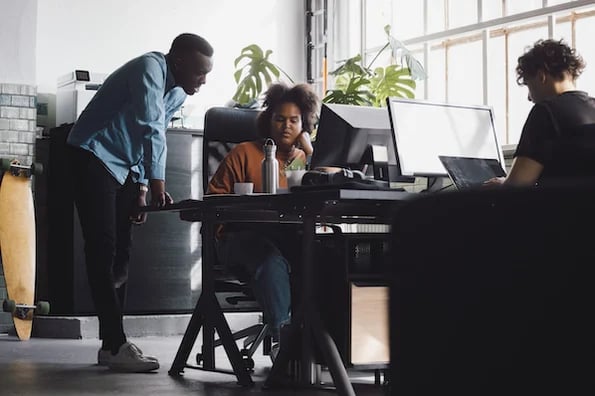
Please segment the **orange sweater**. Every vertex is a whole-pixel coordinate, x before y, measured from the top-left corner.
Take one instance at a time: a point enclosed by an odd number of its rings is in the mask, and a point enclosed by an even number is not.
[[[261,164],[264,154],[261,141],[250,141],[241,143],[235,146],[227,155],[221,163],[209,183],[206,194],[228,194],[233,193],[233,187],[235,182],[250,182],[254,183],[254,193],[263,192],[261,170]],[[306,155],[302,150],[296,149],[293,153],[292,157],[289,162],[288,154],[277,151],[276,156],[279,166],[279,188],[287,188],[287,181],[284,170],[287,164],[297,160],[306,161]]]

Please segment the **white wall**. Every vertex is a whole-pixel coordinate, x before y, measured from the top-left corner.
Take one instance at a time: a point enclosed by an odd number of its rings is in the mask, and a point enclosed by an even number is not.
[[[207,83],[198,94],[188,98],[185,105],[187,114],[200,118],[206,108],[226,103],[233,95],[236,85],[233,77],[234,67],[233,63],[243,47],[254,43],[273,52],[270,59],[281,67],[297,82],[305,81],[304,4],[303,0],[258,0],[254,1],[232,0],[177,0],[173,1],[153,0],[45,0],[38,3],[37,42],[37,77],[38,93],[56,93],[56,78],[77,68],[102,73],[109,73],[131,58],[146,52],[155,50],[167,52],[174,37],[183,32],[191,32],[202,36],[214,46],[214,68],[207,78]]]
[[[6,83],[25,84],[35,85],[36,74],[35,69],[37,0],[21,0],[17,1],[7,0],[0,0],[0,82]]]

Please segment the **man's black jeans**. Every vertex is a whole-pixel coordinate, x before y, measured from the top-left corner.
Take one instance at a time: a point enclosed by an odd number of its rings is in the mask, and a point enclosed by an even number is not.
[[[129,176],[124,185],[119,184],[99,159],[89,151],[77,148],[72,151],[72,163],[74,175],[74,196],[83,234],[85,255],[89,286],[99,321],[99,336],[103,341],[103,345],[115,352],[126,340],[122,322],[132,235],[132,226],[129,218],[132,207],[136,202],[139,193],[136,185]]]

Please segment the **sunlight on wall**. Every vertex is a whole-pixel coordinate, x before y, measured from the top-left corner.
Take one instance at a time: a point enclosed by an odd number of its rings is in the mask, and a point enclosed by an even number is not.
[[[304,20],[299,16],[304,14],[304,5],[302,1],[281,2],[273,0],[259,0],[256,8],[253,2],[226,0],[213,2],[189,0],[178,0],[174,2],[165,2],[158,0],[105,0],[101,1],[54,0],[38,2],[37,54],[37,76],[38,92],[55,94],[57,77],[77,69],[110,73],[126,61],[147,51],[167,52],[174,37],[183,32],[192,32],[205,37],[214,47],[214,67],[200,93],[188,98],[186,102],[188,119],[194,122],[186,127],[201,128],[204,110],[215,105],[223,105],[233,96],[236,84],[233,78],[234,61],[243,47],[255,43],[266,49],[274,50],[270,60],[280,65],[297,81],[305,81],[305,57]]]

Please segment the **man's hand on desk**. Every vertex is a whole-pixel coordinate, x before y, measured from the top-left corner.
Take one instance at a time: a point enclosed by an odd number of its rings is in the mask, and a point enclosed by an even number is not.
[[[173,203],[173,200],[169,193],[165,191],[165,181],[157,179],[150,179],[151,193],[151,204],[159,208],[162,208],[167,205]]]
[[[131,222],[136,225],[140,225],[145,223],[147,218],[147,212],[140,212],[139,208],[146,206],[146,197],[148,189],[145,185],[139,184],[139,190],[136,204],[133,208],[129,217]]]

